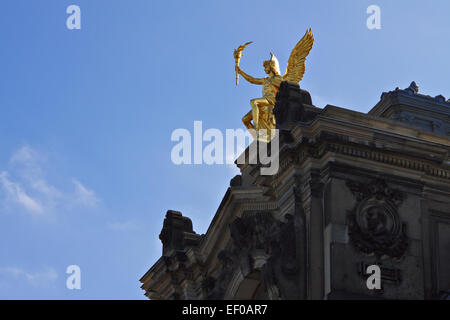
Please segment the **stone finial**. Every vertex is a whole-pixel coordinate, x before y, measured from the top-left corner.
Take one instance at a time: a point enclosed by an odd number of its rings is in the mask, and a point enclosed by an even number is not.
[[[405,88],[405,90],[411,92],[411,94],[417,94],[419,92],[419,88],[417,84],[416,85],[415,81],[412,81],[408,88]]]
[[[434,101],[441,102],[445,102],[446,99],[445,98],[443,95],[439,95],[434,98],[436,100]]]
[[[184,250],[188,246],[196,245],[197,239],[200,236],[195,233],[193,229],[192,222],[189,218],[183,216],[181,212],[172,210],[168,210],[165,217],[162,230],[159,237],[163,245],[163,255],[172,249],[177,250]]]

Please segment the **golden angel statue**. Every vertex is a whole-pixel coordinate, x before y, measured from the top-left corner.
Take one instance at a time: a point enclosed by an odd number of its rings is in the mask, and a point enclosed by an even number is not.
[[[239,66],[239,62],[242,55],[242,51],[250,42],[243,45],[234,51],[234,56],[236,63],[235,69],[236,71],[236,85],[238,81],[239,74],[250,83],[262,85],[263,94],[262,98],[252,99],[250,102],[252,109],[241,119],[254,138],[260,141],[270,142],[273,137],[272,129],[276,127],[275,117],[273,113],[273,109],[275,104],[276,95],[280,86],[281,82],[286,81],[298,83],[302,80],[305,70],[305,61],[307,56],[312,48],[314,39],[310,28],[293,49],[289,58],[285,74],[281,77],[280,72],[279,63],[277,59],[271,52],[271,59],[263,62],[264,70],[268,76],[263,78],[255,78],[245,73]]]

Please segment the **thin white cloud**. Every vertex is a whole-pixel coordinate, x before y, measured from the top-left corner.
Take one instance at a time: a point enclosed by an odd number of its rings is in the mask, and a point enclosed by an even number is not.
[[[24,191],[19,183],[13,182],[8,179],[8,173],[4,171],[0,173],[0,183],[7,195],[7,198],[19,204],[28,211],[32,213],[43,213],[43,208],[38,202],[38,201],[32,198]]]
[[[27,281],[30,285],[37,286],[46,285],[53,282],[57,280],[58,274],[55,269],[48,267],[43,271],[39,272],[28,272],[21,268],[15,267],[2,267],[0,270],[0,275],[6,276],[18,280],[23,280]]]
[[[23,146],[14,153],[10,160],[10,163],[14,164],[15,163],[24,164],[30,166],[36,165],[40,160],[43,160],[43,157],[33,149],[26,145],[24,146]]]
[[[56,188],[48,184],[47,181],[41,178],[34,178],[36,179],[31,179],[29,182],[31,188],[49,199],[56,200],[63,197],[64,196],[62,192]]]
[[[74,194],[75,198],[75,202],[86,206],[93,207],[97,205],[100,201],[96,196],[94,192],[94,191],[87,189],[81,182],[76,179],[72,179],[72,181],[75,187],[75,191]]]
[[[9,205],[14,204],[18,205],[28,213],[46,213],[66,208],[83,207],[95,207],[100,201],[93,190],[89,189],[85,186],[77,179],[72,179],[73,188],[72,191],[66,191],[56,187],[47,181],[45,173],[46,158],[36,150],[28,146],[23,146],[16,151],[10,158],[10,166],[9,171],[4,171],[0,173],[0,198],[2,195],[1,190]]]

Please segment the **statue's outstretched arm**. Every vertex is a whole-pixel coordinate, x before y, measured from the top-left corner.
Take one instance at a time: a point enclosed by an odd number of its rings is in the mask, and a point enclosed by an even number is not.
[[[253,84],[262,85],[264,82],[264,78],[255,78],[247,74],[241,69],[237,65],[237,70],[242,77],[249,82]]]

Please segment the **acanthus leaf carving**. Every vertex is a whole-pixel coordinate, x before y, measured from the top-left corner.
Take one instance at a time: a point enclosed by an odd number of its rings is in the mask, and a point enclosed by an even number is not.
[[[296,251],[295,232],[292,215],[285,215],[286,223],[275,219],[272,212],[246,212],[243,216],[235,219],[230,225],[230,240],[226,248],[219,253],[218,257],[222,268],[216,278],[206,277],[203,287],[209,299],[223,299],[233,273],[239,269],[244,276],[256,270],[261,271],[261,280],[266,290],[271,291],[272,298],[276,298],[284,291],[280,288],[280,272],[285,277],[295,276],[298,272],[298,262],[296,258]]]

